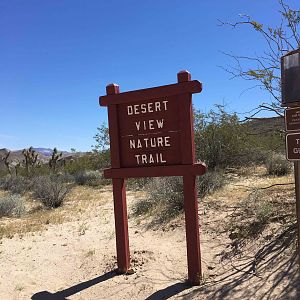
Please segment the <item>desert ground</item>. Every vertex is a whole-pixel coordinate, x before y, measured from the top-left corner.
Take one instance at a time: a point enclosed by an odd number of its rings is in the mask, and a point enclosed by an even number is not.
[[[228,184],[218,191],[199,200],[200,236],[203,274],[200,286],[191,287],[186,284],[187,272],[185,226],[183,214],[166,224],[153,223],[153,215],[133,217],[131,212],[135,203],[147,195],[143,191],[127,190],[131,260],[134,271],[133,275],[115,275],[116,261],[112,186],[106,186],[101,188],[87,187],[75,187],[62,207],[50,210],[41,209],[36,202],[27,195],[30,213],[20,218],[1,218],[0,223],[0,299],[8,300],[27,299],[75,299],[79,300],[116,299],[300,299],[298,292],[298,272],[296,251],[296,229],[295,222],[287,222],[285,216],[276,218],[276,211],[288,207],[293,211],[295,204],[293,179],[291,175],[283,177],[266,176],[261,168],[254,168],[249,172],[227,174]],[[247,198],[254,201],[261,197],[273,204],[276,208],[275,217],[250,238],[236,239],[234,230],[229,230],[230,226],[244,224],[247,217],[240,208],[241,199]],[[251,193],[257,196],[251,198]]]

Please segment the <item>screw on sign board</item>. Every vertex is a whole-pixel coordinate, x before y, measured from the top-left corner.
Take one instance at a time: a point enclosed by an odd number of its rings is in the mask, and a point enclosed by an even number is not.
[[[104,170],[104,177],[113,179],[113,188],[118,271],[125,274],[130,268],[130,262],[125,182],[126,178],[173,176],[183,176],[184,190],[184,204],[186,228],[188,271],[188,279],[191,284],[196,285],[200,283],[201,273],[201,265],[197,195],[195,181],[197,175],[203,175],[206,171],[206,166],[202,163],[195,163],[194,137],[192,111],[192,94],[201,92],[202,86],[200,82],[196,80],[192,81],[190,73],[186,71],[182,71],[177,74],[178,83],[169,85],[127,92],[120,93],[118,85],[111,84],[106,87],[107,95],[99,98],[100,106],[108,106],[108,113],[111,159],[111,168]]]

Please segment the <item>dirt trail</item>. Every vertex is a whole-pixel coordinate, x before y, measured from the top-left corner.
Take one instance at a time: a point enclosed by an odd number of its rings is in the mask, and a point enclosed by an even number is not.
[[[297,281],[294,263],[290,255],[286,255],[284,250],[263,274],[250,274],[245,267],[253,262],[253,257],[257,244],[249,244],[245,254],[233,259],[226,258],[226,252],[230,252],[232,245],[227,233],[222,231],[222,226],[230,213],[232,202],[225,198],[228,191],[235,192],[233,186],[229,186],[217,195],[221,200],[213,202],[209,197],[201,202],[199,210],[201,226],[201,245],[203,268],[203,284],[199,287],[189,288],[184,282],[187,276],[186,250],[184,220],[180,217],[165,229],[147,229],[148,220],[138,222],[133,218],[129,218],[129,227],[131,258],[132,264],[136,272],[132,275],[115,276],[112,271],[115,267],[115,244],[112,193],[110,188],[94,192],[99,200],[90,202],[79,215],[74,213],[71,221],[61,224],[48,224],[46,230],[0,240],[0,299],[79,299],[83,300],[92,299],[203,299],[296,299],[296,288],[292,283]],[[132,205],[142,194],[128,191],[127,196],[129,211]],[[267,261],[270,257],[267,252],[263,258]],[[290,265],[290,270],[285,272]]]

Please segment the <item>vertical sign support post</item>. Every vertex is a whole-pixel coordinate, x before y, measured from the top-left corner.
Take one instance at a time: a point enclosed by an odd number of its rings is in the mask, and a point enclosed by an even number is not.
[[[294,162],[294,172],[295,183],[296,205],[297,229],[298,244],[297,246],[299,269],[300,272],[300,161],[299,145],[300,125],[300,61],[300,48],[292,51],[281,57],[281,105],[286,108],[285,113],[286,144],[286,153],[287,159]]]
[[[199,234],[198,205],[196,183],[196,175],[183,175],[184,193],[184,204],[185,218],[186,234],[187,252],[188,274],[188,281],[193,285],[199,285],[202,274],[201,267],[200,242]],[[183,163],[188,164],[195,164],[194,137],[192,106],[191,95],[187,95],[188,99],[182,103],[186,106],[186,111],[189,111],[189,116],[182,116],[182,126],[186,126],[186,132],[188,136],[181,137],[181,146],[183,159]],[[178,82],[186,82],[191,80],[191,74],[184,71],[182,71],[177,74]]]
[[[200,242],[199,237],[198,205],[196,187],[195,183],[197,178],[193,175],[183,175],[184,189],[184,207],[185,213],[186,235],[187,250],[188,270],[188,281],[193,285],[199,285],[202,273],[201,270]]]
[[[128,225],[128,221],[126,199],[125,178],[113,178],[113,194],[114,206],[115,228],[116,239],[117,257],[117,263],[118,267],[117,272],[121,274],[127,273],[130,267],[130,255],[129,244]],[[112,168],[120,168],[120,164],[119,151],[118,152],[119,145],[117,133],[118,127],[118,119],[116,105],[112,105],[108,108],[109,120],[110,140],[110,144],[112,160]],[[119,94],[119,86],[114,84],[109,84],[106,88],[107,95]]]
[[[300,163],[299,161],[295,161],[294,164],[294,172],[295,184],[296,202],[296,208],[297,226],[297,237],[298,235],[297,248],[298,256],[299,270],[300,272]]]

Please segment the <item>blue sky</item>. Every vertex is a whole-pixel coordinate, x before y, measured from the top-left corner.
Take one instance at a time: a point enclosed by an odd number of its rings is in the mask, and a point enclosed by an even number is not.
[[[240,79],[230,80],[230,75],[220,68],[231,63],[230,59],[223,55],[221,51],[238,54],[250,55],[263,52],[265,44],[258,34],[245,27],[236,30],[226,27],[219,27],[217,19],[232,21],[238,20],[238,14],[245,13],[264,24],[277,25],[279,7],[276,0],[195,1],[163,0],[142,1],[50,0],[5,1],[0,0],[0,111],[1,115],[0,140],[0,148],[19,149],[31,146],[38,147],[57,147],[62,150],[74,149],[84,151],[90,150],[94,142],[93,137],[99,125],[107,120],[107,110],[98,106],[98,97],[105,94],[105,86],[112,82],[119,84],[121,91],[125,91],[174,83],[178,71],[185,69],[190,71],[193,79],[197,79],[203,83],[203,93],[194,95],[193,100],[195,106],[205,112],[211,109],[216,104],[226,104],[229,111],[245,112],[253,108],[260,102],[270,100],[269,95],[257,89],[242,92],[253,85]],[[298,1],[292,0],[286,2],[295,8],[299,8]]]

